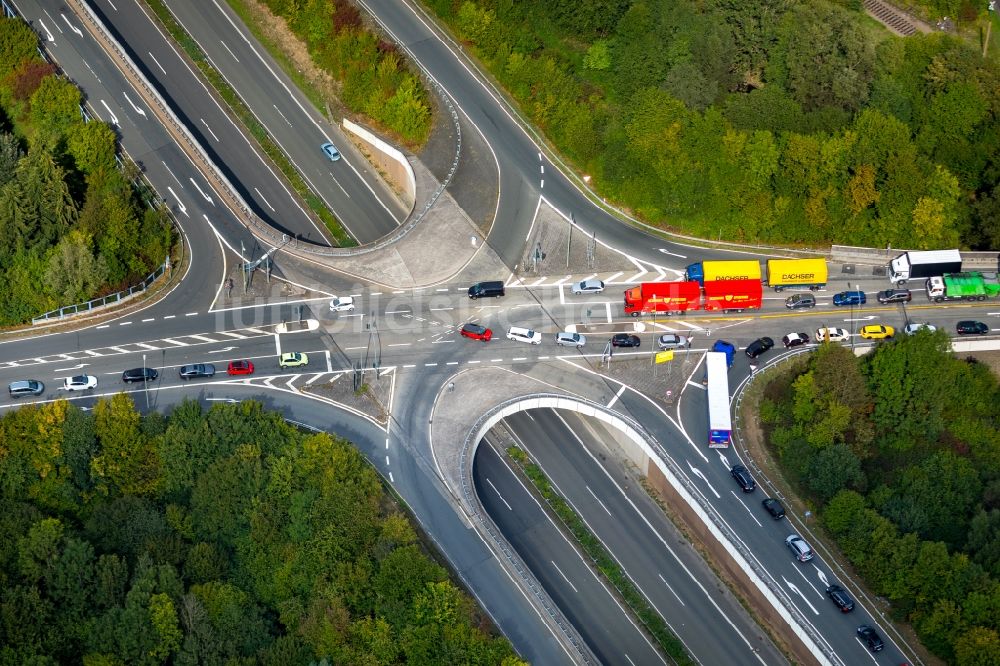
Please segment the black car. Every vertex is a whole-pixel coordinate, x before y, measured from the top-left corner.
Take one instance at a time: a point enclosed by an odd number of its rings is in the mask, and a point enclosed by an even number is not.
[[[884,647],[884,643],[873,627],[866,625],[860,625],[857,629],[857,634],[866,644],[869,649],[873,652],[880,652]]]
[[[611,339],[612,346],[617,347],[625,347],[627,348],[640,346],[640,338],[635,335],[623,333],[616,333]]]
[[[155,381],[158,377],[158,371],[152,368],[135,368],[124,371],[122,377],[122,381],[125,383],[130,383],[144,381]]]
[[[179,372],[181,379],[187,380],[189,379],[203,377],[212,377],[215,373],[215,367],[211,364],[194,364],[181,366]]]
[[[797,309],[805,309],[815,307],[817,302],[815,296],[812,294],[797,294],[787,298],[785,301],[785,307],[792,310]]]
[[[853,600],[842,587],[836,584],[832,584],[826,588],[826,593],[840,610],[844,613],[852,612],[855,605]]]
[[[737,482],[744,492],[753,492],[756,486],[755,482],[747,469],[741,465],[734,465],[731,469],[731,475]]]
[[[785,517],[785,511],[782,504],[777,499],[771,498],[767,498],[762,501],[763,506],[771,516],[773,519],[778,520]]]
[[[884,304],[906,302],[910,302],[912,297],[910,290],[906,289],[888,289],[877,292],[877,299],[879,303]]]
[[[761,337],[747,346],[745,353],[749,358],[754,359],[774,347],[774,341],[768,337]]]
[[[983,335],[989,333],[989,327],[983,322],[971,320],[964,320],[958,322],[956,326],[957,333],[960,335]]]

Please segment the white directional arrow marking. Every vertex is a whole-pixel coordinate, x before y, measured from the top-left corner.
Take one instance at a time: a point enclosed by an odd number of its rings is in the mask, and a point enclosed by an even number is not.
[[[207,401],[218,401],[230,403],[235,403],[238,401],[237,400],[230,398],[206,398]]]
[[[662,248],[659,248],[658,251],[664,254],[684,259],[688,258],[684,255],[674,253]]]
[[[849,318],[842,321],[848,322],[855,321],[866,321],[871,320],[876,318],[875,314],[870,316],[854,318],[854,319]]]
[[[166,187],[170,193],[177,201],[177,205],[179,210],[184,214],[189,217],[188,212],[187,214],[186,208],[181,202],[178,196],[174,192],[170,186]]]
[[[102,98],[101,103],[107,111],[110,117],[111,121],[115,126],[119,126],[119,122],[117,118],[106,102]]]
[[[48,41],[53,42],[55,41],[54,37],[45,24],[40,20],[39,19],[39,23],[45,31]]]
[[[207,353],[211,354],[212,353],[223,353],[231,351],[237,348],[238,347],[233,346],[229,346],[221,349],[209,351]]]
[[[728,471],[732,466],[728,461],[728,460],[721,450],[716,449],[720,459]]]
[[[688,461],[689,467],[694,475],[702,479],[716,497],[718,499],[722,498],[721,497],[718,492],[714,489],[708,481],[706,477],[701,473],[699,469],[695,467]]]
[[[819,615],[819,611],[815,608],[795,585],[783,577],[782,579],[794,593],[799,595],[802,599],[805,604],[813,611],[815,615]]]
[[[204,193],[193,178],[188,178],[192,184],[198,191],[203,197],[206,201],[215,206],[213,199],[209,196]]]
[[[56,372],[65,372],[82,368],[87,366],[90,364],[83,363],[67,368],[53,370]]]
[[[133,107],[134,111],[145,117],[146,115],[145,111],[140,107],[135,104],[128,96],[123,90],[123,95],[128,102]]]
[[[825,587],[829,587],[830,584],[824,572],[818,567],[814,564],[813,565],[817,572],[818,577]]]
[[[66,24],[73,32],[82,37],[82,31],[78,28],[72,25],[69,21],[65,14],[60,14]]]

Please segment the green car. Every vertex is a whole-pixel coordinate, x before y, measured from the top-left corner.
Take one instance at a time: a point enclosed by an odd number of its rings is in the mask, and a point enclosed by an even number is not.
[[[282,353],[279,359],[279,366],[283,369],[291,367],[307,366],[309,360],[307,354],[296,352]]]

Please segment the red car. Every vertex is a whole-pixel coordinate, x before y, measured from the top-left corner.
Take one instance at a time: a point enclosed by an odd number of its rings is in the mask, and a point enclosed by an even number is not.
[[[466,323],[459,331],[462,336],[477,340],[488,341],[492,338],[492,333],[491,329],[472,323]]]
[[[249,375],[254,373],[254,364],[248,360],[237,360],[229,363],[227,369],[227,374],[231,376],[236,375]]]

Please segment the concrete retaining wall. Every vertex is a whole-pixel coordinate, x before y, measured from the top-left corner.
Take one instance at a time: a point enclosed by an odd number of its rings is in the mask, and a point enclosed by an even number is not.
[[[411,213],[416,199],[416,184],[413,169],[403,153],[380,138],[365,128],[345,118],[342,123],[344,129],[360,140],[368,147],[372,162],[396,188],[402,195],[402,199],[407,209]]]

